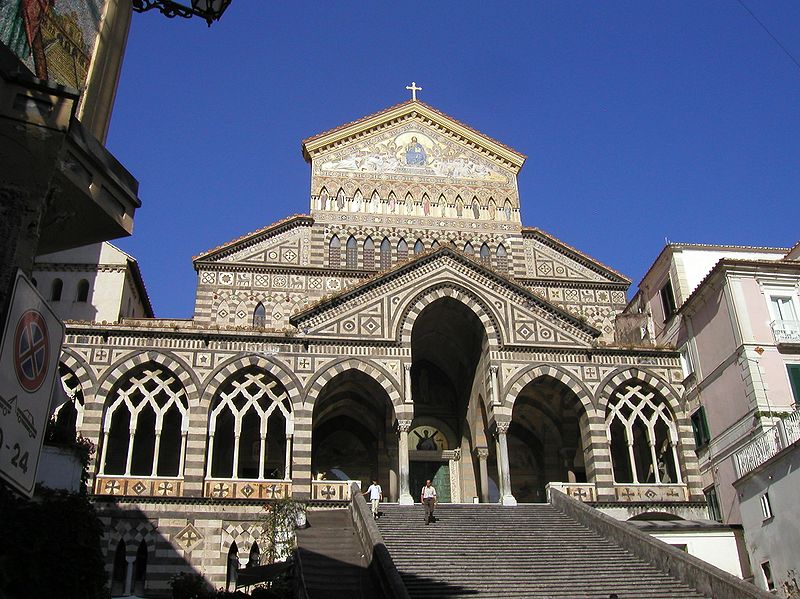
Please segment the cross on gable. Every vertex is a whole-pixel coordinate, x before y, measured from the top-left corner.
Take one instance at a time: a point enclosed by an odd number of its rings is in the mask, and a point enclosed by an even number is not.
[[[417,87],[415,82],[412,81],[411,85],[404,88],[412,92],[412,101],[416,101],[416,92],[418,91],[422,91],[422,87]]]

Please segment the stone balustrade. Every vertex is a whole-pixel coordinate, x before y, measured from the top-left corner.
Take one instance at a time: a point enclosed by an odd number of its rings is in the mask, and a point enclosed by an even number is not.
[[[734,454],[733,459],[738,479],[754,470],[787,447],[800,440],[800,412],[796,411],[777,422],[773,427],[757,436],[749,443]]]

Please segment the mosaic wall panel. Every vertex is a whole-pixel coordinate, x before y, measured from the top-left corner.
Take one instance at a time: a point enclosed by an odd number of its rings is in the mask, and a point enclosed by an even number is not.
[[[688,488],[684,485],[615,485],[615,494],[618,501],[627,502],[645,502],[660,501],[664,502],[677,501],[689,501]]]
[[[253,481],[239,481],[206,479],[204,489],[204,496],[219,499],[278,499],[292,496],[292,483],[283,481],[267,481],[263,482]]]
[[[115,477],[98,475],[95,480],[94,488],[97,495],[126,496],[179,497],[182,493],[183,479],[164,479]]]

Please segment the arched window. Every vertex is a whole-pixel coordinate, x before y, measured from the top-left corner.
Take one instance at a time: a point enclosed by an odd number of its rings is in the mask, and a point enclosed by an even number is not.
[[[434,250],[438,249],[440,246],[438,240],[434,240],[431,245],[431,249]]]
[[[247,566],[250,568],[260,565],[260,549],[257,542],[255,540],[251,547],[249,554],[248,562]]]
[[[105,440],[101,462],[101,474],[112,474],[130,476],[179,476],[182,471],[185,453],[185,438],[188,431],[188,404],[185,391],[177,376],[159,364],[149,363],[135,369],[116,385],[109,397],[103,428]]]
[[[479,253],[481,262],[487,265],[490,265],[490,251],[488,245],[485,243],[483,243],[480,248]]]
[[[499,244],[496,251],[497,269],[502,272],[507,273],[508,271],[508,262],[507,253],[505,248],[503,244]]]
[[[391,267],[391,244],[388,238],[384,237],[381,243],[380,250],[380,263],[379,265],[381,270],[385,270]]]
[[[143,539],[139,545],[137,552],[136,559],[134,563],[133,581],[133,594],[137,596],[144,596],[145,592],[147,570],[148,550],[146,543]]]
[[[233,592],[235,591],[238,578],[238,570],[239,566],[238,549],[236,542],[234,541],[230,546],[227,558],[226,577],[226,591]]]
[[[270,480],[277,479],[282,480],[288,476],[288,466],[287,437],[293,429],[293,419],[289,397],[281,383],[265,370],[254,367],[238,371],[223,383],[213,401],[209,422],[208,461],[208,476],[212,478]]]
[[[397,257],[398,261],[403,261],[407,260],[408,256],[408,245],[402,237],[397,244]]]
[[[76,302],[80,302],[84,303],[88,301],[89,289],[89,282],[85,279],[81,279],[78,284],[77,288],[76,297]]]
[[[53,282],[51,288],[51,301],[60,301],[62,296],[63,288],[63,282],[60,278],[56,278]]]
[[[112,597],[122,596],[125,592],[125,588],[127,569],[126,549],[124,541],[120,540],[115,550],[113,566],[112,572],[110,593]]]
[[[633,380],[619,387],[610,399],[606,417],[607,434],[611,447],[614,481],[618,483],[648,484],[681,483],[677,451],[677,430],[666,402],[656,391],[643,383]]]
[[[365,269],[374,269],[375,265],[374,254],[374,243],[371,237],[368,236],[364,243],[363,250],[363,265]]]
[[[470,257],[474,257],[474,250],[472,245],[470,242],[466,242],[466,243],[463,250],[466,255]]]
[[[253,314],[253,326],[255,327],[262,328],[266,327],[266,310],[263,303],[259,302],[256,307]]]
[[[414,253],[417,254],[421,254],[425,249],[424,243],[419,239],[415,242],[414,249]]]
[[[340,267],[341,253],[341,243],[337,235],[333,235],[329,243],[329,267],[336,268]]]
[[[59,376],[65,393],[69,400],[57,408],[54,413],[57,435],[65,442],[70,443],[74,441],[77,431],[82,424],[84,408],[84,398],[80,382],[76,375],[63,363],[59,363]]]
[[[346,249],[346,267],[352,269],[357,268],[358,266],[357,242],[354,236],[351,235],[347,240]]]

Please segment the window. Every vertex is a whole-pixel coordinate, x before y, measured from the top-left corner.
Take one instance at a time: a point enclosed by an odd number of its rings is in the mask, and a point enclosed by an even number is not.
[[[800,405],[800,364],[788,364],[787,369],[795,404],[796,406]]]
[[[63,283],[60,278],[56,278],[53,282],[51,288],[51,301],[60,301],[62,296],[63,288]]]
[[[226,580],[226,591],[232,592],[236,590],[236,586],[238,578],[238,570],[239,566],[238,549],[236,542],[234,541],[231,545],[227,557]]]
[[[188,431],[188,404],[185,391],[177,376],[158,364],[149,363],[135,369],[122,380],[111,393],[103,427],[105,439],[101,461],[101,473],[131,476],[179,476],[182,470],[185,448],[185,438]]]
[[[266,311],[264,306],[260,301],[256,307],[254,311],[253,322],[253,326],[262,328],[266,326]]]
[[[696,445],[696,449],[700,449],[708,445],[711,438],[710,435],[705,413],[704,407],[702,406],[691,415],[691,419],[694,435]]]
[[[704,494],[706,499],[709,518],[715,521],[722,522],[722,516],[719,502],[715,486],[712,486],[704,490]]]
[[[766,491],[760,498],[763,520],[767,520],[773,517],[773,514],[770,500],[769,495]]]
[[[664,286],[661,288],[660,293],[665,322],[671,318],[676,311],[676,303],[671,281],[668,279]]]
[[[266,480],[283,479],[287,474],[287,431],[292,430],[291,404],[287,392],[277,379],[264,370],[252,367],[236,373],[223,383],[214,399],[209,421],[208,463],[208,476],[214,478],[228,478]]]
[[[371,237],[368,236],[364,243],[363,250],[363,263],[364,268],[368,269],[372,269],[375,267],[374,252],[374,243]]]
[[[680,359],[684,377],[685,378],[689,376],[694,373],[694,366],[691,355],[689,346],[688,342],[679,349]]]
[[[384,270],[388,269],[391,265],[391,244],[388,238],[385,236],[381,243],[380,250],[380,269]]]
[[[438,249],[440,246],[438,240],[434,240],[431,245],[431,249],[434,250]]]
[[[143,539],[139,545],[137,552],[136,559],[134,563],[133,586],[133,594],[139,596],[144,596],[147,571],[147,563],[148,551],[146,543]]]
[[[797,316],[792,296],[784,295],[780,296],[770,296],[770,304],[771,314],[774,320],[781,321],[797,321]]]
[[[479,253],[480,259],[483,264],[490,265],[490,251],[488,245],[485,243],[483,243],[480,248]]]
[[[463,250],[466,255],[470,257],[474,257],[474,250],[472,244],[469,242],[467,242],[464,247],[464,250]]]
[[[341,243],[337,235],[333,235],[329,243],[329,266],[333,268],[337,268],[340,266],[341,252]]]
[[[111,581],[111,596],[115,597],[122,596],[125,591],[126,578],[128,566],[126,556],[126,549],[124,541],[120,540],[116,548],[113,565]]]
[[[257,542],[254,541],[251,547],[248,560],[248,567],[252,568],[253,567],[260,565],[260,550]]]
[[[776,589],[775,584],[772,575],[770,563],[769,561],[764,561],[761,565],[762,572],[764,576],[764,580],[767,590],[772,591]]]
[[[645,384],[633,379],[617,389],[610,400],[606,418],[607,434],[611,444],[612,463],[615,483],[660,484],[681,483],[677,452],[677,429],[666,402],[656,391]]]
[[[424,243],[419,239],[415,242],[414,249],[414,253],[416,254],[420,254],[425,251]]]
[[[507,252],[504,246],[501,243],[496,250],[497,268],[500,272],[507,273],[508,271],[508,263]]]
[[[408,245],[405,240],[401,238],[397,245],[397,257],[398,261],[404,261],[408,259]]]
[[[78,284],[76,296],[76,302],[80,302],[84,303],[88,301],[89,289],[89,282],[85,279],[81,279]]]
[[[354,236],[349,236],[346,246],[346,267],[352,269],[357,268],[358,264],[357,247],[357,242]]]

